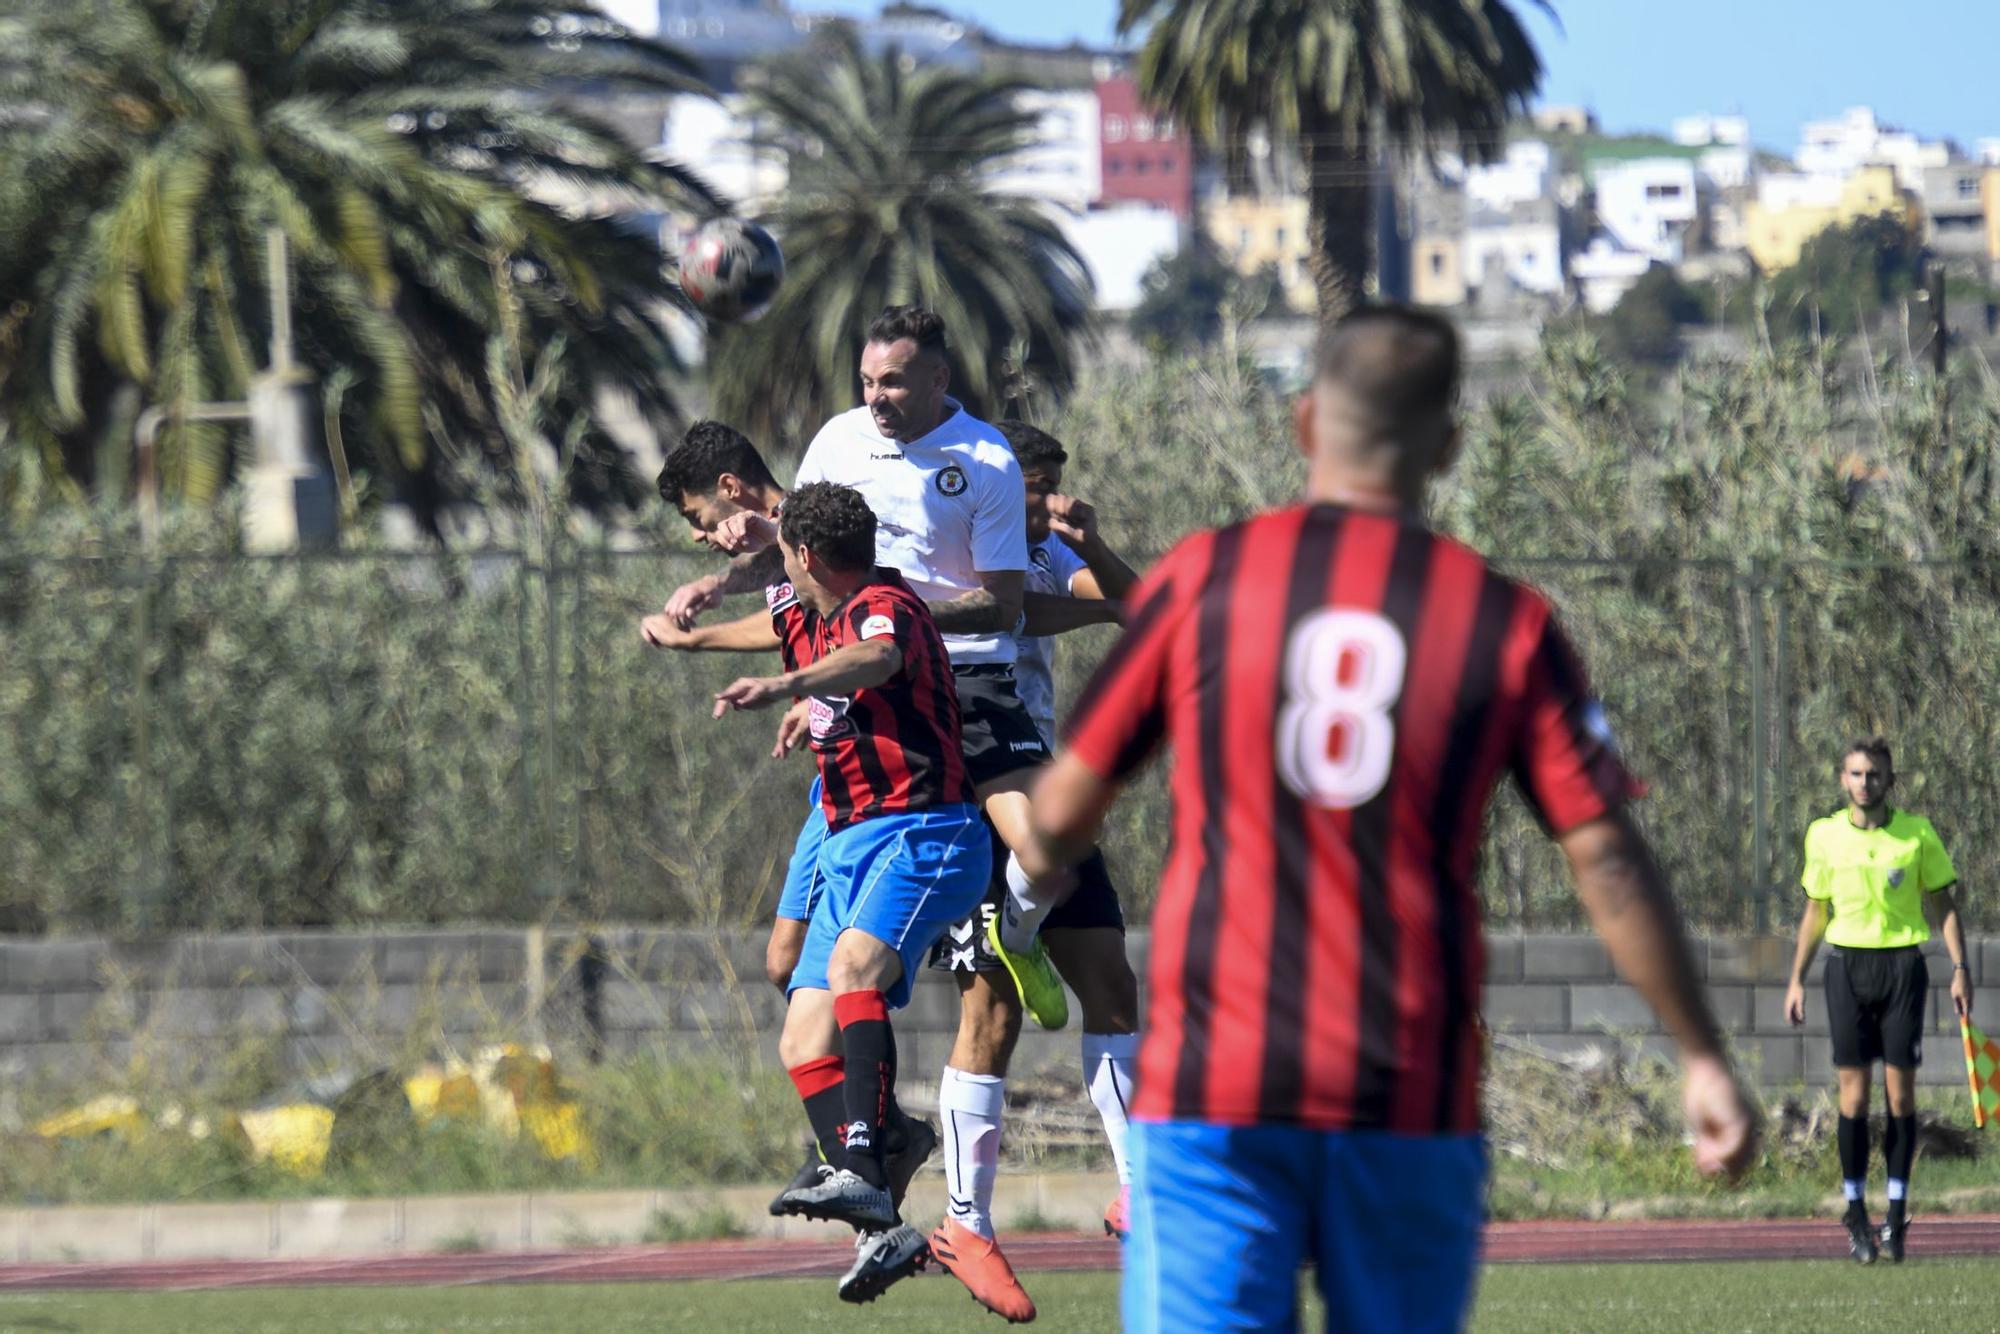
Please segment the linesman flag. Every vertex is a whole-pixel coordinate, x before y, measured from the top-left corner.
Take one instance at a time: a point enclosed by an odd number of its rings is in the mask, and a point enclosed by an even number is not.
[[[2000,1117],[2000,1043],[1987,1037],[1961,1015],[1961,1027],[1965,1058],[1976,1126],[1982,1129],[1988,1120]]]

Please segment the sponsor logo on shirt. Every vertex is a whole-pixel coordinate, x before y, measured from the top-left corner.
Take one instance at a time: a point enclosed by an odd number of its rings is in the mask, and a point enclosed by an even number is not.
[[[956,465],[949,465],[936,474],[935,483],[940,493],[949,497],[954,497],[964,492],[969,484],[964,471]]]
[[[808,705],[810,735],[814,744],[822,746],[856,732],[856,727],[847,715],[851,702],[847,696],[811,696]]]
[[[793,585],[789,581],[767,586],[766,590],[767,606],[774,613],[784,610],[797,603],[797,599]]]
[[[860,628],[859,637],[864,640],[881,637],[893,636],[894,626],[892,617],[877,614],[867,618]]]

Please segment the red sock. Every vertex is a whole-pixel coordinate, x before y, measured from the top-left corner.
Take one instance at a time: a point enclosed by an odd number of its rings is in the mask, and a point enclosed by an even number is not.
[[[788,1072],[801,1098],[824,1160],[836,1169],[845,1166],[846,1158],[843,1142],[845,1123],[844,1062],[840,1055],[827,1055],[791,1067]]]

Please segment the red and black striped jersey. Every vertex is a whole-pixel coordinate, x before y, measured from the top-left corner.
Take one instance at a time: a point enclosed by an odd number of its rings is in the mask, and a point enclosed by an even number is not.
[[[817,615],[800,603],[790,582],[784,581],[766,587],[766,598],[773,620],[774,629],[778,636],[781,659],[785,671],[791,672],[811,661],[813,636]],[[795,607],[801,614],[793,617],[787,613]]]
[[[1081,697],[1067,728],[1071,751],[1103,778],[1125,779],[1164,741],[1173,747],[1171,845],[1152,925],[1149,1012],[1134,1113],[1144,1118],[1463,1134],[1477,1129],[1483,951],[1474,881],[1484,808],[1500,777],[1510,771],[1547,827],[1558,834],[1607,814],[1640,788],[1623,767],[1579,663],[1540,593],[1495,573],[1479,555],[1408,518],[1328,506],[1299,506],[1189,537],[1165,557],[1132,594],[1126,631]]]
[[[783,644],[804,640],[802,666],[850,645],[878,638],[890,638],[902,653],[902,666],[889,682],[843,696],[810,697],[812,743],[822,774],[822,802],[830,832],[874,816],[916,812],[975,799],[963,758],[960,713],[948,656],[928,609],[894,570],[878,567],[873,580],[825,617],[810,613],[788,584],[773,586],[766,593]]]

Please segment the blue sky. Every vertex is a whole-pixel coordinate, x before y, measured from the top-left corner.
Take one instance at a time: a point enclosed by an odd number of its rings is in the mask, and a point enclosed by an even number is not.
[[[2000,7],[1991,0],[1909,0],[1901,6],[1870,0],[1555,0],[1562,31],[1519,0],[1515,8],[1528,13],[1546,64],[1545,100],[1592,104],[1611,131],[1664,129],[1673,116],[1701,111],[1748,115],[1757,143],[1789,154],[1803,121],[1830,117],[1849,105],[1870,104],[1884,120],[1930,137],[1955,137],[1968,147],[1979,137],[2000,137],[2000,104],[1990,92],[2000,45]],[[1003,4],[930,0],[1006,36],[1036,41],[1110,44],[1117,0],[1008,0]],[[798,9],[866,14],[878,10],[880,0],[792,0]]]

